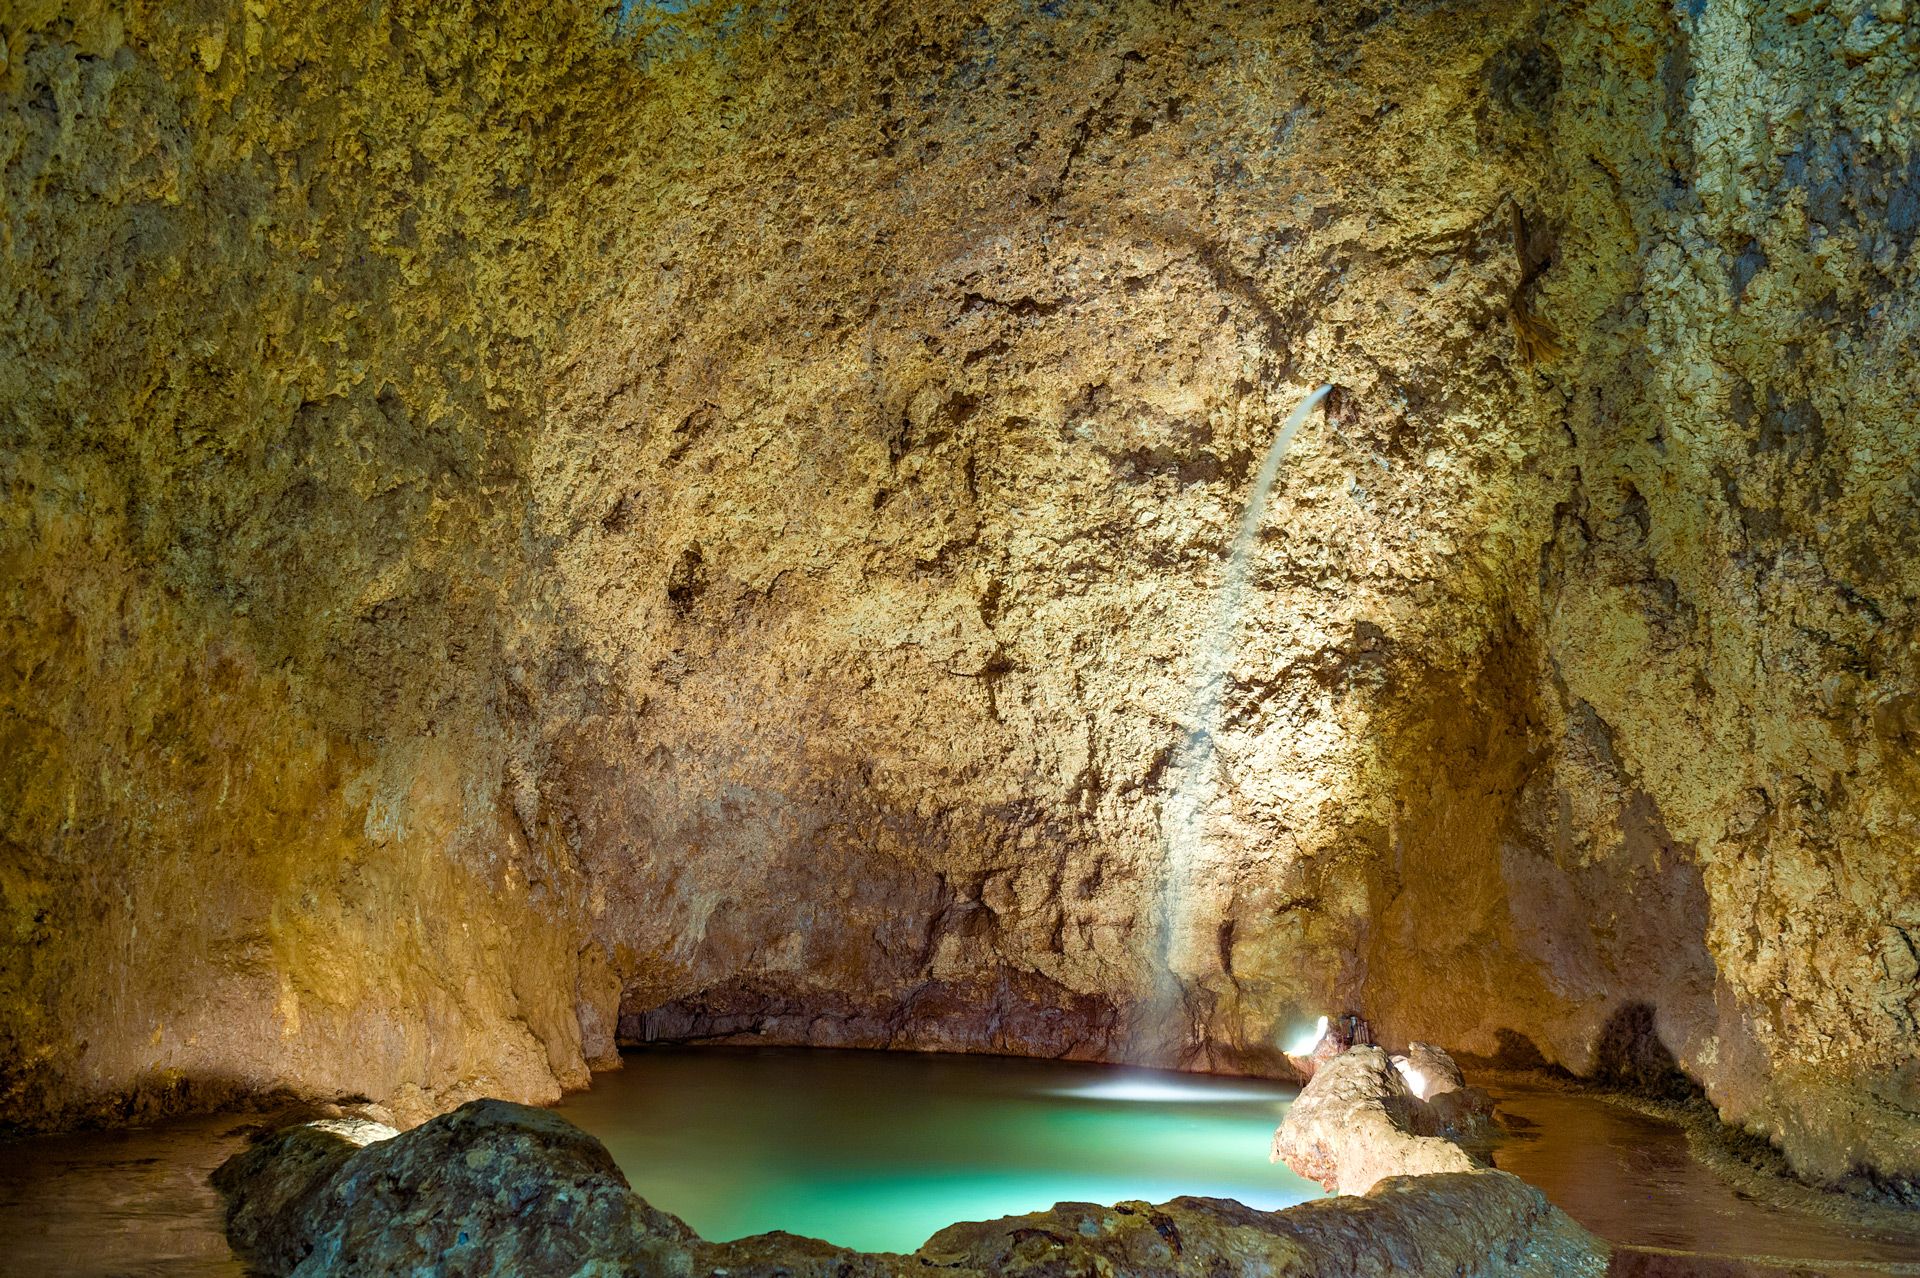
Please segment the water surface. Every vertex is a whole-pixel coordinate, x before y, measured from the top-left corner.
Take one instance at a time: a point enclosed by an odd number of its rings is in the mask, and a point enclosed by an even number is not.
[[[911,1251],[947,1224],[1042,1210],[1062,1201],[1161,1201],[1183,1195],[1228,1197],[1270,1211],[1322,1195],[1320,1188],[1267,1161],[1271,1137],[1294,1091],[1278,1084],[1010,1058],[811,1050],[701,1048],[628,1053],[623,1071],[596,1078],[593,1090],[568,1098],[558,1111],[605,1142],[639,1194],[716,1242],[779,1229],[865,1250]]]
[[[180,1119],[141,1128],[0,1142],[0,1274],[53,1278],[79,1275],[124,1278],[237,1278],[246,1273],[225,1242],[220,1201],[207,1179],[213,1168],[245,1144],[243,1125],[259,1119],[226,1116]]]
[[[1059,1201],[1164,1200],[1185,1194],[1230,1197],[1268,1209],[1320,1194],[1265,1158],[1290,1090],[1266,1083],[1002,1058],[772,1049],[658,1049],[628,1054],[624,1071],[597,1077],[592,1091],[567,1099],[559,1112],[605,1141],[640,1194],[717,1241],[779,1228],[866,1249],[911,1250],[946,1224],[1047,1208]],[[1495,1093],[1519,1133],[1495,1152],[1497,1164],[1535,1183],[1585,1226],[1616,1242],[1704,1256],[1770,1257],[1806,1273],[1920,1275],[1920,1222],[1866,1225],[1784,1208],[1738,1192],[1692,1156],[1684,1130],[1593,1097],[1502,1080]],[[123,1131],[0,1142],[0,1275],[236,1276],[244,1272],[225,1247],[219,1201],[205,1179],[259,1118],[231,1116],[179,1120]]]
[[[1852,1222],[1762,1201],[1734,1187],[1693,1155],[1684,1128],[1587,1095],[1505,1080],[1491,1089],[1511,1134],[1493,1153],[1496,1165],[1532,1183],[1589,1230],[1613,1241],[1702,1256],[1760,1258],[1791,1262],[1860,1262],[1877,1266],[1877,1271],[1920,1275],[1920,1216],[1907,1228]],[[1836,1199],[1833,1210],[1844,1213],[1847,1204]]]

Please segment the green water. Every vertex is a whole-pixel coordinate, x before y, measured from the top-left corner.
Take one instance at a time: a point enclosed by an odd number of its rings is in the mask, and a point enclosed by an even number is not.
[[[947,1224],[1041,1210],[1063,1201],[1165,1200],[1184,1195],[1228,1197],[1267,1210],[1322,1196],[1319,1187],[1268,1161],[1268,1148],[1293,1090],[1269,1083],[1005,1058],[788,1050],[701,1049],[630,1052],[625,1067],[559,1106],[560,1113],[604,1141],[640,1195],[716,1242],[779,1229],[865,1250],[910,1252]]]
[[[592,1090],[568,1099],[559,1110],[604,1141],[641,1194],[717,1241],[781,1228],[865,1249],[912,1250],[944,1225],[1046,1208],[1059,1201],[1165,1200],[1185,1194],[1230,1197],[1264,1208],[1284,1207],[1320,1192],[1265,1159],[1269,1141],[1289,1099],[1288,1090],[1254,1082],[996,1058],[794,1050],[664,1049],[628,1054],[624,1071],[596,1076]],[[1790,1273],[1920,1276],[1920,1215],[1846,1210],[1836,1201],[1805,1210],[1731,1186],[1694,1157],[1685,1130],[1574,1092],[1489,1078],[1513,1136],[1494,1151],[1496,1164],[1533,1182],[1584,1225],[1609,1239],[1692,1257],[1768,1257]],[[0,1274],[164,1278],[224,1278],[242,1273],[222,1237],[222,1208],[206,1176],[242,1145],[253,1115],[180,1119],[129,1130],[0,1141]]]

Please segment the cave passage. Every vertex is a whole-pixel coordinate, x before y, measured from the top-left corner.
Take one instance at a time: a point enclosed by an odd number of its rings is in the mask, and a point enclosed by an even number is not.
[[[623,1068],[561,1104],[559,1112],[605,1143],[638,1193],[718,1241],[781,1228],[864,1250],[908,1252],[952,1221],[1039,1210],[1061,1201],[1163,1201],[1182,1194],[1224,1195],[1264,1210],[1320,1197],[1321,1188],[1268,1163],[1264,1148],[1294,1089],[1258,1081],[1008,1058],[786,1049],[666,1048],[626,1052]],[[1737,1190],[1693,1153],[1681,1126],[1515,1074],[1493,1083],[1515,1135],[1495,1153],[1495,1163],[1542,1186],[1579,1221],[1613,1242],[1695,1257],[1767,1257],[1793,1272],[1920,1273],[1920,1227],[1884,1220],[1872,1226],[1771,1206]],[[0,1230],[11,1272],[56,1275],[240,1278],[245,1268],[229,1254],[208,1173],[243,1146],[256,1121],[229,1116],[178,1119],[112,1133],[43,1137],[12,1145],[0,1166]]]
[[[1920,1191],[1920,0],[0,0],[0,1166],[0,1270],[27,1253],[51,1273],[224,1266],[201,1173],[228,1153],[229,1242],[264,1272],[445,1269],[579,1263],[887,1272],[868,1252],[948,1224],[927,1263],[997,1278],[1074,1264],[1185,1278],[1223,1256],[1343,1278],[1422,1236],[1443,1273],[1518,1278],[1696,1253],[1798,1254],[1781,1211],[1805,1216],[1810,1259],[1892,1265]],[[1185,1200],[1065,1222],[1049,1196]],[[1545,1090],[1496,1101],[1478,1083],[1520,1069]],[[1583,1086],[1659,1119],[1602,1117]]]

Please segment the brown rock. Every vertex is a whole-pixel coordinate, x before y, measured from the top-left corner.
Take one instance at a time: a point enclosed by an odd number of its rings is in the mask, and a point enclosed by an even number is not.
[[[826,0],[739,22],[641,5],[616,34],[599,4],[77,3],[10,13],[0,71],[0,564],[0,1117],[27,1127],[217,1103],[267,1089],[376,1099],[410,1122],[484,1093],[539,1100],[584,1083],[619,1023],[801,1042],[1123,1056],[1155,1038],[1190,1065],[1280,1071],[1280,1036],[1322,1008],[1359,1008],[1383,1036],[1693,1085],[1815,1177],[1916,1194],[1920,938],[1916,436],[1915,49],[1900,23],[1764,5],[1736,24],[1657,0],[1352,8],[1208,0],[1182,8]],[[1317,383],[1338,387],[1295,444],[1254,552],[1165,1000],[1155,935],[1170,795],[1228,540],[1279,419]]]
[[[1391,1179],[1361,1199],[1315,1202],[1281,1213],[1258,1212],[1228,1200],[1184,1198],[1165,1204],[1060,1204],[1047,1211],[942,1229],[912,1256],[864,1254],[780,1232],[711,1245],[633,1196],[599,1143],[550,1113],[484,1100],[345,1158],[316,1179],[314,1128],[302,1126],[259,1144],[221,1169],[233,1221],[250,1221],[248,1239],[272,1241],[248,1255],[266,1274],[381,1274],[424,1270],[524,1275],[723,1274],[743,1278],[860,1278],[935,1272],[955,1278],[1092,1274],[1163,1278],[1242,1273],[1343,1278],[1393,1273],[1440,1278],[1600,1274],[1608,1250],[1550,1206],[1538,1191],[1501,1172]]]
[[[1428,1107],[1409,1090],[1406,1079],[1379,1047],[1353,1047],[1321,1065],[1303,1091],[1291,1103],[1274,1139],[1272,1157],[1299,1174],[1343,1194],[1364,1194],[1384,1178],[1472,1170],[1478,1165],[1463,1149],[1438,1135],[1440,1127]]]

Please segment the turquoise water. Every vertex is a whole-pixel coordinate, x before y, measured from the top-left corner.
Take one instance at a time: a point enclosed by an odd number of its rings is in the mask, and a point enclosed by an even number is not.
[[[1004,1058],[801,1050],[699,1048],[628,1053],[624,1070],[596,1077],[592,1090],[565,1100],[558,1112],[604,1141],[640,1195],[715,1241],[780,1229],[864,1250],[910,1252],[947,1224],[1041,1210],[1063,1201],[1165,1200],[1182,1195],[1229,1197],[1258,1208],[1275,1209],[1323,1195],[1319,1187],[1268,1161],[1268,1148],[1293,1090],[1270,1083]]]
[[[1058,1201],[1166,1200],[1184,1194],[1231,1197],[1269,1210],[1319,1195],[1318,1189],[1265,1160],[1271,1134],[1291,1096],[1287,1089],[1253,1081],[1136,1072],[1055,1062],[906,1054],[702,1048],[629,1053],[624,1071],[597,1076],[591,1091],[568,1099],[559,1110],[607,1144],[640,1194],[718,1241],[781,1228],[865,1249],[911,1250],[947,1224],[1043,1209]],[[1495,1150],[1496,1163],[1538,1185],[1579,1221],[1605,1237],[1686,1257],[1770,1257],[1786,1272],[1920,1276],[1920,1214],[1808,1212],[1734,1188],[1693,1157],[1685,1130],[1581,1094],[1489,1079],[1515,1136]],[[243,1143],[249,1116],[186,1118],[130,1130],[0,1142],[0,1274],[165,1278],[226,1278],[243,1273],[223,1240],[220,1203],[205,1178]]]

